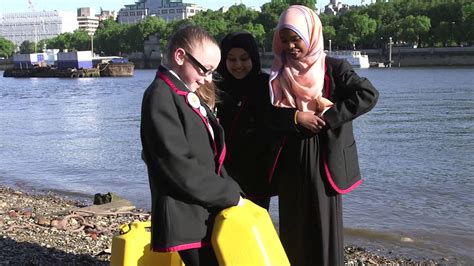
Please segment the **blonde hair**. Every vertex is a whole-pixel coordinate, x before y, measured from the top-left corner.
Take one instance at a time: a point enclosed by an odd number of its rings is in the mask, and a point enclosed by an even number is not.
[[[204,47],[204,45],[213,44],[215,45],[216,49],[220,49],[217,42],[207,31],[202,28],[198,26],[190,25],[186,25],[180,28],[179,28],[177,32],[173,34],[167,45],[165,52],[165,59],[167,63],[171,63],[174,51],[179,48],[182,48],[192,53],[197,46]],[[213,82],[205,82],[196,92],[197,95],[202,98],[207,105],[212,109],[214,109],[216,102],[216,88]]]
[[[212,111],[215,107],[217,99],[216,91],[216,87],[214,83],[215,82],[206,82],[196,90],[196,94],[200,97],[201,97],[204,102],[208,105]]]
[[[197,46],[201,46],[202,47],[210,43],[215,45],[218,49],[219,46],[215,39],[205,30],[198,26],[190,25],[186,25],[178,29],[176,33],[172,35],[169,41],[165,50],[165,58],[169,64],[171,62],[174,51],[179,48],[182,48],[190,52],[193,52],[193,48]]]

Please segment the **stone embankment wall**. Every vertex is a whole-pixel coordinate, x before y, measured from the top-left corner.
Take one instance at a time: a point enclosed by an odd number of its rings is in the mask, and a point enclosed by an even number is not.
[[[135,69],[157,69],[159,65],[161,62],[161,54],[157,53],[151,53],[150,57],[145,56],[145,54],[141,52],[137,52],[129,55],[126,57],[130,60],[129,61],[134,63],[135,67]]]
[[[457,47],[435,48],[418,48],[396,47],[392,47],[392,67],[437,66],[474,66],[474,47]],[[364,54],[368,54],[370,62],[384,63],[388,62],[388,49],[383,50],[381,49],[372,49],[368,50],[360,50]],[[262,64],[264,68],[270,68],[273,60],[273,55],[270,53],[265,53],[262,57]]]
[[[433,66],[474,66],[474,47],[457,47],[435,48],[416,48],[396,47],[392,47],[392,67]],[[370,62],[379,62],[381,63],[388,62],[389,55],[389,50],[375,49],[370,50],[362,50],[362,52],[368,55]]]

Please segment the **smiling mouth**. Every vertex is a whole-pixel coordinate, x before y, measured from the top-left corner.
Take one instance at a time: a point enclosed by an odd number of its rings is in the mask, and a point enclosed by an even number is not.
[[[301,52],[297,50],[291,50],[290,53],[290,55],[295,56]]]

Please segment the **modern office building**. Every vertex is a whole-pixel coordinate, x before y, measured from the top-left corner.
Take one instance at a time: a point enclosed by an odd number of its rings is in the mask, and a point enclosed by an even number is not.
[[[68,32],[72,32],[78,28],[78,21],[74,12],[60,11],[41,11],[39,12],[3,13],[5,14],[0,14],[0,35],[13,42],[18,47],[26,40],[37,43],[38,41],[55,37],[62,33]]]
[[[87,7],[82,7],[77,9],[77,17],[78,25],[79,29],[82,29],[86,31],[89,35],[93,35],[97,29],[99,25],[99,17],[95,15],[94,10],[93,8]]]
[[[203,8],[195,4],[189,3],[185,3],[181,0],[141,0],[132,5],[127,5],[119,11],[118,18],[118,23],[136,23],[144,19],[149,16],[154,16],[163,18],[165,21],[169,21],[186,19],[194,15],[198,12],[204,10]]]
[[[117,18],[118,18],[118,22],[121,24],[133,24],[145,19],[148,15],[147,0],[139,0],[141,1],[134,3],[136,4],[125,5],[125,7],[119,10]]]

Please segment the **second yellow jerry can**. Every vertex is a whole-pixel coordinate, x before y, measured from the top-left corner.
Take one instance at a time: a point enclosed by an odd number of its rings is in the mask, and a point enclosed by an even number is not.
[[[150,247],[151,233],[149,229],[151,228],[151,222],[142,222],[136,221],[129,224],[125,224],[120,227],[121,231],[121,235],[113,237],[112,242],[112,249],[110,265],[113,266],[149,266],[153,265],[174,266],[183,266],[184,264],[177,252],[163,253],[155,252],[151,251]]]
[[[250,201],[246,199],[244,205],[231,207],[224,210],[219,213],[216,218],[212,235],[212,244],[220,266],[221,265],[272,265],[285,266],[290,264],[271,219],[267,211]]]

